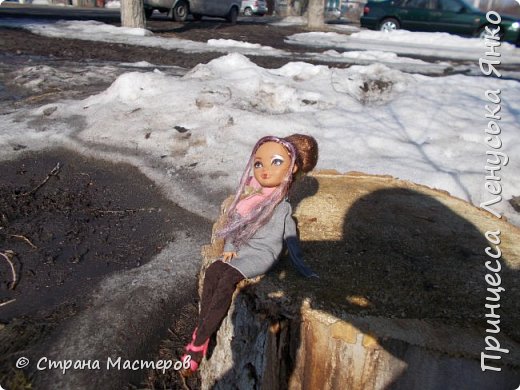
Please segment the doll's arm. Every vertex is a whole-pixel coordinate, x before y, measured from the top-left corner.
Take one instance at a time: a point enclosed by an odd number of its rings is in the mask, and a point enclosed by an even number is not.
[[[308,278],[313,277],[318,278],[318,275],[313,271],[304,263],[303,258],[303,254],[300,245],[298,237],[295,223],[290,213],[288,213],[285,219],[285,225],[284,238],[286,242],[289,253],[289,256],[295,268],[303,275]]]
[[[225,262],[228,262],[234,258],[238,256],[237,253],[237,251],[234,245],[233,244],[226,241],[224,246],[223,255],[222,254],[224,263]]]
[[[222,259],[222,261],[227,262],[231,261],[233,258],[237,257],[237,253],[235,252],[223,252]]]

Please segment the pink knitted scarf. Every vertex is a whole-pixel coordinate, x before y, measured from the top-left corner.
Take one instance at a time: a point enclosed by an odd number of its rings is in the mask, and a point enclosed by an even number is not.
[[[248,182],[244,192],[245,197],[238,202],[236,206],[236,210],[241,216],[245,216],[253,209],[267,198],[277,187],[267,188],[269,187],[262,187],[255,178],[251,176]]]

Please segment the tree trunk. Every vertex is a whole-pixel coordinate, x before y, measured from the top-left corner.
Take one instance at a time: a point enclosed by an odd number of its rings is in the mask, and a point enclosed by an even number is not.
[[[121,0],[121,25],[124,27],[145,28],[145,21],[143,4],[143,0]]]
[[[324,0],[309,0],[308,13],[308,28],[314,29],[317,28],[321,28],[324,24]]]

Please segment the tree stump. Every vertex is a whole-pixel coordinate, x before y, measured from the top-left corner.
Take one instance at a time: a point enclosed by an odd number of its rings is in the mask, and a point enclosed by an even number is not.
[[[216,337],[216,344],[201,366],[202,389],[364,389],[487,389],[516,388],[520,382],[520,295],[518,274],[520,267],[520,229],[444,192],[389,177],[354,173],[318,172],[295,184],[291,198],[299,228],[306,263],[320,275],[319,280],[301,278],[285,257],[259,282],[244,284],[236,293],[232,306]],[[500,230],[501,270],[495,273],[486,268],[486,262],[493,260],[484,251],[490,245],[484,232]],[[498,275],[503,289],[495,303],[486,278],[490,274]],[[499,333],[488,321],[486,303],[501,304],[494,312],[500,316]],[[486,351],[485,337],[493,336],[509,353]],[[221,243],[216,240],[204,252],[206,262],[210,262],[221,253]],[[501,371],[481,370],[481,352],[501,357],[486,363]]]

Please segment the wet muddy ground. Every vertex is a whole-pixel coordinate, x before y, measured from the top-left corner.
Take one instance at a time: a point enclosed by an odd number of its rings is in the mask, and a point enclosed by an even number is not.
[[[175,206],[160,195],[155,185],[130,166],[110,164],[85,158],[62,151],[34,154],[18,160],[0,164],[0,216],[2,220],[0,230],[0,245],[7,250],[13,251],[12,260],[15,265],[17,280],[15,287],[11,274],[2,272],[0,301],[17,300],[2,309],[0,320],[22,315],[35,315],[63,304],[75,304],[80,296],[100,277],[122,269],[137,267],[160,251],[171,238],[174,219]]]

